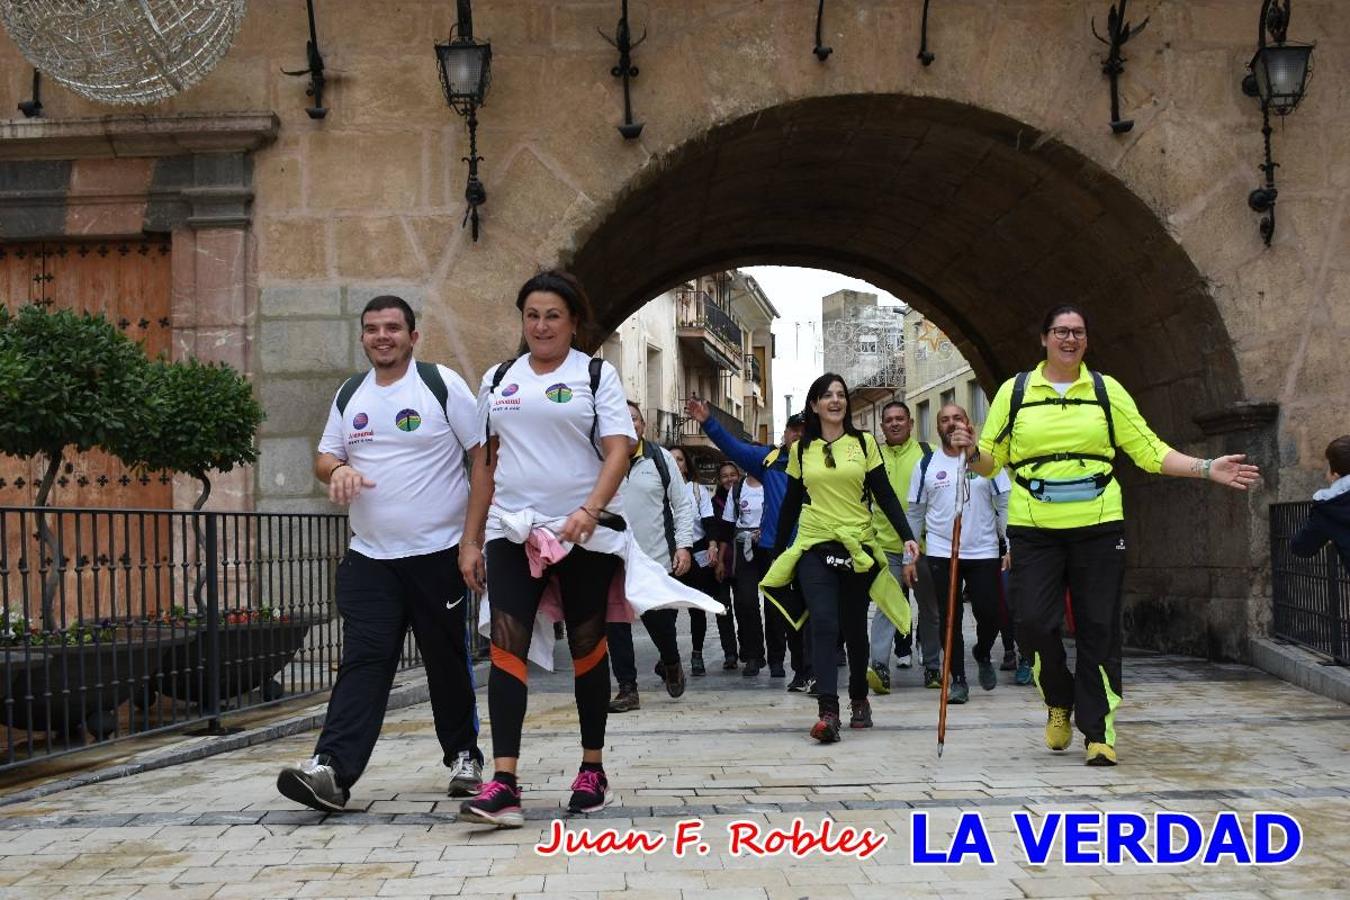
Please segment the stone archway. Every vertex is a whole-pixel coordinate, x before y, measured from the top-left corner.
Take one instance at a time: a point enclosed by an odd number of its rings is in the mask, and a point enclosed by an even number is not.
[[[778,264],[813,266],[861,277],[915,304],[951,334],[988,389],[1040,357],[1036,332],[1043,312],[1056,302],[1078,302],[1093,316],[1095,341],[1088,361],[1125,382],[1158,432],[1179,449],[1208,456],[1203,414],[1238,402],[1243,390],[1231,341],[1201,274],[1155,214],[1117,178],[1047,133],[996,113],[943,99],[870,94],[812,98],[774,106],[717,127],[644,168],[580,239],[569,263],[595,298],[601,334],[611,329],[652,296],[695,274],[737,265]],[[1251,516],[1241,497],[1200,498],[1203,487],[1147,478],[1127,464],[1122,473],[1130,519],[1131,563],[1127,603],[1131,642],[1219,656],[1238,656],[1247,627],[1248,559],[1215,564],[1250,542]],[[1215,518],[1234,524],[1210,540]]]

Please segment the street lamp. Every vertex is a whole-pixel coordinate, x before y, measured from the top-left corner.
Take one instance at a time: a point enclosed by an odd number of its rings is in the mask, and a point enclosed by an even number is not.
[[[457,0],[457,25],[452,29],[450,42],[434,45],[441,81],[447,103],[452,110],[467,118],[470,143],[469,155],[462,159],[470,165],[465,192],[467,207],[463,224],[472,223],[472,237],[476,243],[479,235],[478,207],[487,201],[486,191],[478,176],[477,164],[482,160],[476,149],[477,108],[483,105],[490,81],[491,42],[478,42],[473,38],[471,0]]]
[[[1265,185],[1252,191],[1248,197],[1249,208],[1264,215],[1260,222],[1260,232],[1267,246],[1271,243],[1275,225],[1274,209],[1278,193],[1274,181],[1274,170],[1278,165],[1272,161],[1270,113],[1284,117],[1294,110],[1303,97],[1311,70],[1312,45],[1286,43],[1286,37],[1292,0],[1263,0],[1259,28],[1258,49],[1249,64],[1249,72],[1242,80],[1243,93],[1259,99],[1263,116],[1264,164],[1259,167],[1265,174]],[[1267,44],[1267,31],[1274,40],[1274,44]]]

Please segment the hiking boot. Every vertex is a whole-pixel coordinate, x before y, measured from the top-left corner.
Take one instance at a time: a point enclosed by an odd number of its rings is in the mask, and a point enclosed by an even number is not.
[[[997,686],[998,680],[996,672],[992,661],[977,661],[978,671],[978,679],[981,687],[986,691],[992,690]]]
[[[948,704],[964,704],[968,702],[969,696],[969,688],[965,679],[954,680],[950,683],[948,698]]]
[[[483,823],[505,828],[517,828],[523,825],[524,819],[521,807],[521,792],[519,788],[510,786],[494,778],[484,783],[476,797],[465,801],[461,804],[458,816],[459,821]]]
[[[739,668],[739,663],[737,657],[734,655],[725,656],[722,668],[725,671],[730,671]]]
[[[1024,657],[1019,660],[1015,674],[1015,684],[1023,686],[1032,684],[1033,679],[1030,662]]]
[[[695,677],[706,676],[706,669],[703,658],[701,653],[693,653],[691,656],[691,665],[690,674]]]
[[[282,769],[277,778],[277,789],[284,797],[321,812],[337,812],[343,810],[349,798],[349,791],[338,786],[331,756],[322,753],[296,766],[287,766]]]
[[[788,684],[786,690],[789,692],[804,693],[807,689],[808,683],[806,678],[799,674],[794,674],[794,676]]]
[[[941,675],[939,669],[925,669],[924,676],[924,687],[930,689],[937,689],[941,687]]]
[[[874,663],[869,666],[867,673],[867,682],[872,691],[879,695],[885,695],[890,693],[891,685],[888,668],[882,664]]]
[[[1015,651],[1011,649],[1005,650],[1000,670],[1003,671],[1012,671],[1016,669],[1018,664],[1017,657]]]
[[[1072,734],[1070,722],[1071,708],[1048,707],[1047,722],[1045,729],[1045,742],[1048,748],[1054,751],[1063,751],[1069,746],[1072,740]]]
[[[448,791],[449,797],[468,797],[475,796],[480,790],[482,783],[482,764],[474,758],[470,751],[461,751],[458,755],[455,763],[451,770]]]
[[[568,806],[568,811],[575,814],[596,812],[609,804],[612,798],[605,773],[600,771],[582,769],[578,774],[571,785],[572,793]]]
[[[672,698],[679,698],[686,690],[686,679],[681,662],[677,662],[672,665],[663,667],[663,678],[667,692]]]
[[[1117,766],[1117,755],[1112,745],[1102,742],[1087,741],[1085,764],[1091,766]]]
[[[897,664],[900,669],[910,669],[912,666],[912,654],[907,653],[898,656],[898,662]]]
[[[785,678],[786,676],[784,665],[770,665],[770,678]]]
[[[640,701],[636,684],[620,684],[617,695],[609,702],[609,713],[621,713],[640,709]]]
[[[744,666],[741,674],[745,677],[753,677],[758,675],[764,665],[762,660],[756,661],[747,661]]]
[[[870,704],[866,698],[851,701],[851,712],[850,727],[856,729],[869,728],[873,727]]]
[[[811,728],[810,737],[822,743],[831,743],[840,741],[840,721],[838,713],[827,711],[820,713],[818,722]]]

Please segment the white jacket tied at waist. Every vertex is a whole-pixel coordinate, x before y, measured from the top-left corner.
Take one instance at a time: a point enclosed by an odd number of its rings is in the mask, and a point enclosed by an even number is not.
[[[685,607],[720,615],[727,610],[713,598],[674,579],[659,564],[643,553],[636,543],[630,530],[618,531],[599,525],[581,546],[588,551],[618,555],[623,565],[625,599],[635,618],[651,610]],[[489,509],[484,544],[501,537],[523,545],[535,528],[543,528],[558,536],[566,522],[566,518],[544,518],[531,508],[509,513],[494,506]],[[536,614],[528,658],[546,670],[552,671],[555,640],[552,621]],[[480,634],[490,638],[490,597],[486,592],[482,598],[478,625]],[[570,551],[574,544],[562,541],[562,546]]]

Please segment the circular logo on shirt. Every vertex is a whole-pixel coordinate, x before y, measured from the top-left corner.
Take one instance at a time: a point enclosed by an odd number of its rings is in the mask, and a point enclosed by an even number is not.
[[[502,389],[501,394],[504,397],[510,397],[516,394],[519,389],[519,385],[513,382]]]
[[[400,430],[406,432],[411,432],[415,430],[420,426],[421,422],[420,414],[415,409],[404,409],[397,413],[395,421],[396,427]]]
[[[935,475],[936,481],[945,481],[948,473],[946,471],[940,470]]]
[[[552,401],[556,403],[569,403],[573,396],[572,390],[564,383],[557,383],[546,388],[545,392],[545,396]]]
[[[364,428],[369,424],[369,419],[367,414],[363,412],[356,414],[352,421],[352,427],[359,430]]]

